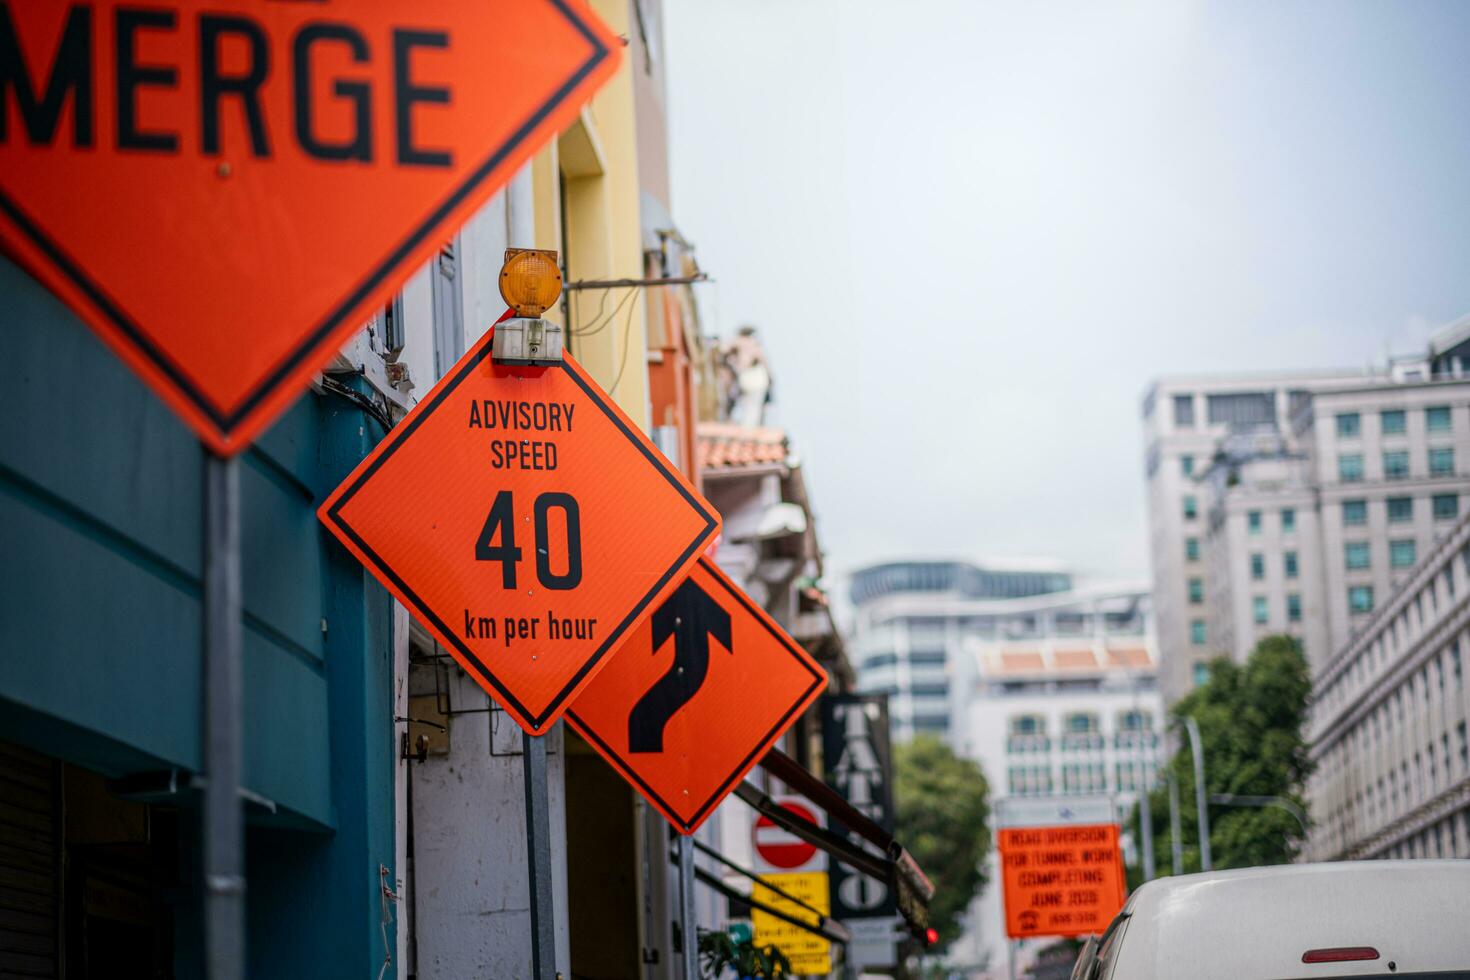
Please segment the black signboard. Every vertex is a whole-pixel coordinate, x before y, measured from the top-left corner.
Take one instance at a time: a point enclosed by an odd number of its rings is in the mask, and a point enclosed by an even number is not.
[[[893,828],[892,759],[889,735],[888,696],[884,694],[824,696],[821,701],[823,742],[824,781],[844,796],[853,806],[891,834]],[[831,864],[831,917],[839,921],[894,916],[897,906],[889,883],[858,873],[841,862]],[[872,844],[852,833],[833,818],[831,829],[847,836],[855,845],[876,851]]]

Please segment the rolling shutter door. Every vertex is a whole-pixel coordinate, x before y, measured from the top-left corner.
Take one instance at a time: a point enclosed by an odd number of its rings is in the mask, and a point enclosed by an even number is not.
[[[57,945],[59,896],[57,850],[58,764],[49,758],[0,741],[0,980],[60,977]]]

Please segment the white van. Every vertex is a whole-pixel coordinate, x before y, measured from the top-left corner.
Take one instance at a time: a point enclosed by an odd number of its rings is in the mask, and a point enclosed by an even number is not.
[[[1089,941],[1073,972],[1073,980],[1327,980],[1357,976],[1413,980],[1470,980],[1470,861],[1423,860],[1288,865],[1169,877],[1149,882],[1135,892],[1101,938]]]

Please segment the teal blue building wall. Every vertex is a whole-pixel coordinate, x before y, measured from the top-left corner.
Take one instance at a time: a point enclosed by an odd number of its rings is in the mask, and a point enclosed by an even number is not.
[[[0,737],[115,778],[175,770],[200,771],[201,596],[203,451],[187,429],[75,316],[16,266],[0,258],[0,579]],[[384,959],[380,866],[395,880],[392,605],[390,597],[320,527],[314,508],[383,435],[380,424],[344,399],[308,393],[242,457],[244,625],[244,783],[276,806],[273,814],[251,807],[247,834],[248,966],[251,977],[375,977]],[[181,978],[199,974],[201,954],[196,894],[179,903],[175,961]],[[186,818],[182,861],[196,861],[197,820]],[[183,791],[168,801],[196,813],[197,798]]]

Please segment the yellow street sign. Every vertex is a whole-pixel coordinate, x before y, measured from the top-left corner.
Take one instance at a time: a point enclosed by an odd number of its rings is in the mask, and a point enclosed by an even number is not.
[[[759,948],[773,943],[790,961],[792,973],[799,976],[827,976],[832,970],[830,941],[817,934],[794,925],[756,907],[752,910],[755,944]],[[827,872],[802,872],[764,875],[753,887],[753,900],[817,927],[821,920],[810,910],[766,887],[764,883],[773,885],[826,916],[830,913],[829,881]]]

